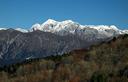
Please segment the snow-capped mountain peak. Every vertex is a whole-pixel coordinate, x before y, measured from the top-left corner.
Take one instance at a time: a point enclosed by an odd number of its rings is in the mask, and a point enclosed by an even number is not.
[[[112,25],[109,27],[115,30],[120,30],[114,25]]]
[[[117,27],[113,25],[109,26],[105,25],[81,25],[78,23],[71,20],[67,20],[60,22],[56,21],[52,19],[48,19],[47,21],[40,25],[41,24],[36,24],[32,26],[32,29],[35,30],[41,30],[42,31],[55,33],[59,32],[59,34],[63,33],[61,34],[66,33],[67,35],[67,31],[69,33],[73,33],[77,31],[75,30],[82,30],[87,28],[91,28],[98,31],[112,30],[116,31],[119,29]]]
[[[67,20],[59,22],[60,21],[56,21],[52,19],[48,19],[47,21],[42,24],[36,24],[32,26],[33,31],[36,30],[42,30],[40,31],[55,33],[61,35],[65,35],[70,34],[68,33],[74,34],[76,33],[82,35],[80,34],[86,33],[84,34],[90,33],[90,31],[95,34],[97,34],[97,32],[104,35],[105,33],[105,35],[110,34],[110,35],[117,34],[122,34],[127,33],[127,31],[121,30],[120,30],[114,25],[81,25],[78,23],[71,20]]]
[[[128,31],[124,30],[122,30],[118,29],[115,25],[82,25],[78,23],[71,20],[67,20],[63,21],[60,22],[52,19],[48,19],[47,21],[41,24],[37,23],[33,25],[32,26],[30,30],[29,28],[29,31],[25,29],[18,28],[14,29],[22,32],[30,32],[38,30],[46,32],[49,32],[61,35],[66,35],[71,33],[72,34],[76,34],[76,33],[80,35],[88,34],[88,33],[93,35],[94,34],[98,34],[96,35],[100,34],[107,35],[111,34],[109,35],[118,34],[125,34],[127,33],[128,35]],[[6,28],[0,28],[0,30],[6,30]]]
[[[64,24],[75,23],[74,21],[70,20],[67,20],[60,22]]]
[[[48,19],[47,21],[42,24],[37,24],[33,25],[31,29],[34,30],[39,30],[47,32],[53,32],[51,33],[55,32],[62,31],[62,30],[69,31],[72,29],[76,28],[78,25],[78,23],[74,22],[71,20],[67,20],[60,22],[56,21],[52,19]]]
[[[30,30],[33,31],[37,30],[41,30],[40,26],[41,28],[41,25],[37,23],[33,25]]]
[[[52,19],[48,19],[47,21],[42,24],[43,25],[50,24],[54,24],[58,23],[58,22]]]

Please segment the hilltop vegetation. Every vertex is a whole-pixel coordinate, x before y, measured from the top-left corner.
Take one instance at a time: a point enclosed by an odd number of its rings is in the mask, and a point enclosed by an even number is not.
[[[0,82],[128,82],[128,35],[121,35],[120,37],[114,38],[110,41],[106,43],[103,43],[99,45],[95,45],[93,46],[88,50],[75,50],[67,54],[65,54],[61,56],[55,56],[49,57],[42,59],[33,60],[29,60],[21,64],[18,64],[12,65],[8,67],[4,67],[0,72]]]

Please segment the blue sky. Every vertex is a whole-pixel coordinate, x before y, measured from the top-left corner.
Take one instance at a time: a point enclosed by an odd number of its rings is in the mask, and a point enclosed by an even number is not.
[[[33,24],[37,23],[41,23],[45,22],[48,18],[54,19],[58,21],[61,21],[65,20],[70,19],[84,25],[87,24],[100,25],[98,24],[113,25],[113,24],[115,25],[122,29],[128,29],[128,0],[0,0],[0,27],[6,27],[17,28],[15,27],[30,28]]]

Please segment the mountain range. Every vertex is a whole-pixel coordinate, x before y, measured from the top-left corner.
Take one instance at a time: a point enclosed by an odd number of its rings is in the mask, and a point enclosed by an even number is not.
[[[47,20],[47,21],[42,24],[37,24],[39,23],[33,24],[31,28],[26,30],[27,29],[18,28],[14,29],[10,28],[9,29],[5,28],[0,28],[0,66],[2,66],[20,62],[30,59],[48,57],[46,56],[57,55],[61,55],[69,52],[76,49],[86,49],[90,47],[92,45],[98,44],[104,42],[106,42],[112,39],[114,38],[112,37],[117,37],[120,35],[124,34],[128,34],[128,30],[122,30],[118,29],[115,25],[106,26],[108,25],[80,25],[79,23],[68,20],[60,22],[50,19]]]

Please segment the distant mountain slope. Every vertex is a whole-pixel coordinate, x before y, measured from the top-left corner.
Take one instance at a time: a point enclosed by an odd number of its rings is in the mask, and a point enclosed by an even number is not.
[[[44,57],[52,55],[56,55],[66,53],[75,49],[86,48],[94,43],[83,40],[82,40],[78,37],[74,35],[70,34],[65,36],[61,36],[46,32],[38,31],[31,32],[27,33],[23,33],[16,30],[10,29],[6,30],[1,30],[0,33],[0,65],[8,64],[16,62],[19,62],[29,58],[31,59],[36,58]]]

